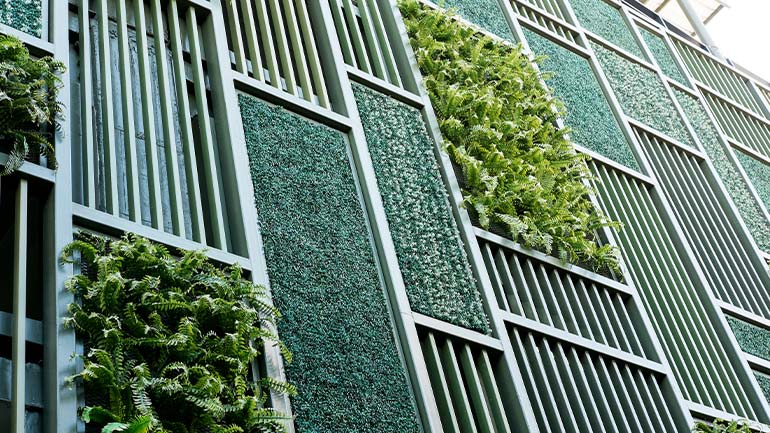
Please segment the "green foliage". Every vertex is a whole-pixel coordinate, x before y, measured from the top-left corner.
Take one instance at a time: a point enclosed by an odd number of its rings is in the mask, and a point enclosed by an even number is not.
[[[610,84],[621,106],[626,114],[662,132],[686,145],[695,146],[687,130],[685,123],[679,115],[672,100],[659,76],[653,71],[635,62],[629,60],[615,52],[597,43],[591,43],[593,48]]]
[[[508,41],[513,41],[513,35],[502,10],[497,0],[439,0],[434,2],[443,7],[453,8],[458,14],[468,21]]]
[[[0,0],[0,22],[18,30],[36,37],[40,37],[42,30],[42,0]]]
[[[587,59],[559,45],[531,30],[524,28],[524,32],[531,49],[537,55],[546,56],[537,58],[542,71],[554,71],[547,80],[548,84],[553,87],[555,96],[564,102],[566,110],[565,121],[570,127],[570,138],[575,142],[628,167],[639,170],[638,164],[613,113],[604,95],[597,79]]]
[[[278,345],[288,362],[292,357],[273,331],[280,312],[269,304],[266,289],[244,280],[237,265],[221,270],[210,263],[203,252],[185,252],[180,258],[172,257],[165,248],[135,235],[112,241],[83,234],[63,251],[63,259],[68,260],[78,251],[86,272],[71,278],[66,285],[76,296],[77,302],[71,304],[65,324],[74,328],[88,349],[82,357],[84,369],[70,379],[84,383],[87,402],[100,402],[97,406],[83,408],[82,420],[100,427],[101,431],[190,433],[283,432],[288,418],[265,406],[269,391],[294,394],[294,387],[271,379],[256,383],[249,379],[250,370],[264,344]]]
[[[9,158],[0,175],[7,175],[20,167],[28,156],[43,154],[48,158],[50,164],[56,166],[52,132],[42,132],[46,129],[58,128],[57,119],[63,107],[56,99],[61,83],[58,75],[65,69],[63,64],[48,57],[36,60],[31,58],[28,50],[21,41],[12,36],[0,35],[0,146],[10,146]]]
[[[519,47],[501,43],[479,35],[472,29],[457,23],[449,13],[425,10],[414,0],[402,0],[399,5],[444,138],[447,153],[462,172],[464,202],[483,228],[502,226],[510,237],[528,247],[555,253],[565,261],[588,262],[597,269],[617,267],[617,250],[609,245],[598,246],[593,234],[602,227],[620,225],[609,221],[587,198],[591,191],[584,182],[591,177],[582,154],[577,153],[566,137],[568,130],[556,127],[556,119],[564,114],[561,104],[556,111],[551,93],[541,85],[541,77]]]
[[[684,75],[679,68],[671,52],[662,37],[640,26],[640,32],[649,49],[664,73],[670,78],[686,86],[688,82]]]
[[[728,421],[717,419],[712,424],[701,422],[697,422],[692,431],[695,433],[750,433],[752,432],[750,424],[746,421]]]
[[[450,206],[433,149],[433,145],[419,111],[360,85],[354,85],[354,91],[393,239],[407,292],[412,309],[426,315],[487,333],[489,328],[480,297]]]
[[[632,54],[640,58],[644,58],[642,51],[619,10],[615,7],[602,0],[571,0],[570,3],[575,14],[580,22],[586,29],[623,49]]]
[[[747,183],[738,171],[729,157],[717,130],[711,121],[703,105],[694,97],[682,91],[674,89],[674,93],[705,151],[711,160],[715,168],[756,242],[763,251],[770,252],[770,224],[765,217],[760,205],[754,198]],[[764,190],[768,193],[766,205],[770,206],[770,179],[767,179]],[[751,178],[757,189],[761,178]],[[740,161],[742,153],[737,152]]]
[[[284,315],[279,328],[282,337],[295,353],[286,374],[301,392],[292,402],[298,433],[344,432],[349,433],[417,433],[420,429],[405,370],[399,356],[384,289],[381,284],[364,214],[348,154],[348,145],[342,133],[247,96],[241,96],[240,104],[261,232],[273,299]]]

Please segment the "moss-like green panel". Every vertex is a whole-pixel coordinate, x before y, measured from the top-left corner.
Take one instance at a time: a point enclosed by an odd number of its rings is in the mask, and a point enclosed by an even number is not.
[[[586,29],[625,50],[641,58],[644,58],[642,51],[627,24],[618,9],[602,0],[571,0],[571,4],[576,16],[582,25]]]
[[[572,131],[570,136],[574,142],[599,153],[621,164],[638,170],[639,167],[616,119],[587,60],[538,34],[525,28],[524,33],[532,51],[537,55],[548,56],[539,63],[543,71],[553,72],[553,77],[547,80],[548,84],[553,87],[555,96],[562,100],[566,109],[566,122]]]
[[[766,360],[770,360],[770,331],[749,323],[743,321],[730,316],[726,316],[728,323],[732,330],[741,349],[745,352]]]
[[[609,82],[621,106],[626,114],[690,146],[694,146],[692,139],[689,135],[684,122],[679,115],[660,78],[655,72],[627,59],[597,43],[592,43],[593,48]]]
[[[745,170],[750,180],[763,202],[766,208],[770,208],[770,166],[754,158],[737,150],[736,154],[739,161]]]
[[[760,387],[762,392],[767,400],[770,401],[770,376],[760,372],[754,371],[755,376]]]
[[[42,7],[41,0],[0,0],[0,23],[7,25],[22,32],[32,35],[40,38],[42,30]]]
[[[414,311],[461,326],[484,332],[489,332],[488,321],[483,309],[479,294],[457,227],[450,210],[450,205],[433,150],[433,146],[419,111],[363,86],[355,85],[354,90],[371,156],[411,307]]]
[[[770,251],[770,224],[765,217],[761,208],[751,193],[747,184],[734,165],[728,155],[717,130],[711,121],[705,109],[697,99],[682,91],[674,89],[674,93],[683,110],[727,190],[730,196],[737,207],[749,230],[760,248],[765,251]]]
[[[679,68],[671,52],[663,39],[658,35],[640,26],[640,31],[643,38],[649,49],[665,75],[678,82],[687,85],[687,80]]]
[[[510,41],[514,41],[513,35],[502,10],[497,0],[431,0],[435,3],[447,8],[455,9],[461,17],[502,38]]]
[[[279,329],[282,338],[294,353],[294,359],[288,368],[288,379],[297,386],[299,394],[293,401],[298,432],[326,433],[331,432],[416,432],[420,430],[405,371],[399,356],[384,291],[381,286],[361,204],[359,200],[343,134],[266,104],[251,97],[242,96],[240,102],[268,273],[275,302],[283,314]]]

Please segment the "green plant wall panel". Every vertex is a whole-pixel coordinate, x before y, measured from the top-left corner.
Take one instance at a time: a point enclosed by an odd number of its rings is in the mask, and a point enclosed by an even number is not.
[[[629,116],[645,124],[662,132],[687,145],[694,146],[685,124],[679,115],[672,100],[669,96],[663,83],[655,72],[627,59],[597,43],[591,43],[593,48],[609,82],[625,113]]]
[[[729,316],[726,316],[727,321],[731,328],[741,349],[745,352],[766,360],[770,360],[770,331],[757,326]]]
[[[642,27],[638,27],[642,36],[650,51],[665,75],[674,80],[682,84],[686,85],[688,81],[677,65],[676,61],[673,56],[666,43],[660,36]]]
[[[488,320],[484,312],[479,293],[455,222],[452,216],[447,195],[433,150],[433,145],[419,111],[396,101],[389,97],[356,84],[354,90],[374,167],[407,292],[412,309],[426,315],[485,333],[489,331]]]
[[[503,12],[497,0],[431,0],[444,7],[456,10],[461,17],[498,36],[509,41],[514,41],[511,30]]]
[[[770,376],[766,375],[766,374],[754,371],[754,373],[758,383],[760,387],[763,394],[768,401],[770,401]]]
[[[42,0],[0,0],[0,23],[36,37],[40,37],[42,30]]]
[[[299,395],[292,402],[296,417],[297,431],[301,433],[356,432],[419,432],[420,428],[405,371],[400,359],[384,292],[379,277],[348,155],[346,138],[343,134],[252,98],[241,96],[240,103],[262,237],[274,301],[283,314],[279,327],[280,336],[294,353],[294,360],[288,367],[288,378],[298,389]]]
[[[638,57],[644,58],[642,51],[627,24],[618,9],[602,0],[571,0],[570,2],[575,15],[582,25],[586,29]]]
[[[766,208],[770,207],[770,166],[740,151],[736,151],[737,158],[745,170],[750,180],[763,202]]]
[[[532,51],[537,55],[548,56],[539,63],[542,70],[554,74],[547,82],[554,90],[555,96],[563,101],[567,112],[565,120],[571,131],[570,137],[575,142],[626,166],[638,170],[639,166],[633,154],[592,70],[588,60],[566,49],[533,31],[524,28],[524,33]]]
[[[729,157],[716,128],[710,119],[705,109],[696,98],[680,90],[674,89],[674,93],[705,151],[715,168],[724,185],[756,242],[763,251],[770,251],[770,224],[765,217],[763,211],[750,191],[749,187]]]

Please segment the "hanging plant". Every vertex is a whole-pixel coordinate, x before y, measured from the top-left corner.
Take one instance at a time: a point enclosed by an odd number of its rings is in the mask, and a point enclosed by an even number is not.
[[[618,250],[610,245],[599,245],[595,235],[602,227],[620,227],[619,223],[608,220],[588,197],[593,191],[586,185],[591,179],[584,155],[577,152],[567,137],[568,129],[557,127],[556,118],[564,117],[563,106],[541,82],[541,76],[520,47],[494,40],[455,20],[451,12],[425,9],[417,0],[402,0],[398,3],[444,139],[445,149],[456,166],[461,178],[464,204],[480,226],[486,229],[498,227],[513,240],[573,263],[585,263],[597,270],[618,270]]]
[[[713,423],[697,422],[693,429],[693,433],[751,433],[752,431],[751,427],[747,421],[728,421],[717,419]]]
[[[286,360],[291,361],[291,355],[273,332],[279,313],[268,301],[266,289],[243,279],[239,266],[232,266],[223,270],[211,264],[202,252],[186,252],[179,258],[171,256],[165,248],[135,235],[112,241],[89,235],[81,235],[62,252],[64,260],[71,260],[74,252],[78,251],[84,272],[71,278],[66,285],[76,296],[65,324],[73,327],[86,348],[82,357],[83,369],[70,379],[84,386],[87,407],[82,409],[81,418],[102,431],[191,433],[244,432],[283,432],[289,417],[265,406],[269,392],[294,395],[294,386],[269,378],[257,379],[251,376],[253,363],[260,355],[263,344],[277,344]]]
[[[61,85],[60,75],[65,69],[64,64],[49,57],[32,59],[28,50],[20,40],[12,36],[0,35],[0,150],[9,154],[8,160],[1,171],[0,175],[7,175],[18,169],[28,157],[45,155],[51,167],[56,167],[56,163],[53,142],[53,131],[59,128],[57,121],[64,106],[56,99]]]

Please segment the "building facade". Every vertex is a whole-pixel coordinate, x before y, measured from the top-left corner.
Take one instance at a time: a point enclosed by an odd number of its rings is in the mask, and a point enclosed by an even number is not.
[[[600,234],[622,251],[621,275],[602,275],[533,250],[475,226],[462,204],[458,177],[442,148],[441,133],[395,0],[6,0],[0,13],[0,33],[18,36],[35,56],[52,56],[67,65],[59,98],[66,108],[55,142],[58,167],[30,162],[0,181],[0,432],[83,432],[77,411],[83,392],[65,381],[79,368],[72,354],[83,350],[72,330],[62,326],[73,298],[64,285],[76,269],[60,262],[60,254],[78,229],[114,237],[131,231],[174,249],[205,249],[214,262],[240,265],[253,281],[267,285],[284,316],[278,332],[296,356],[286,367],[276,348],[266,348],[263,373],[296,383],[300,395],[290,400],[275,395],[272,406],[295,415],[292,432],[688,432],[696,420],[741,419],[770,425],[770,90],[639,4],[609,0],[447,0],[465,23],[498,40],[521,43],[553,76],[545,81],[564,104],[576,149],[590,156],[596,191],[591,200],[625,228]]]

